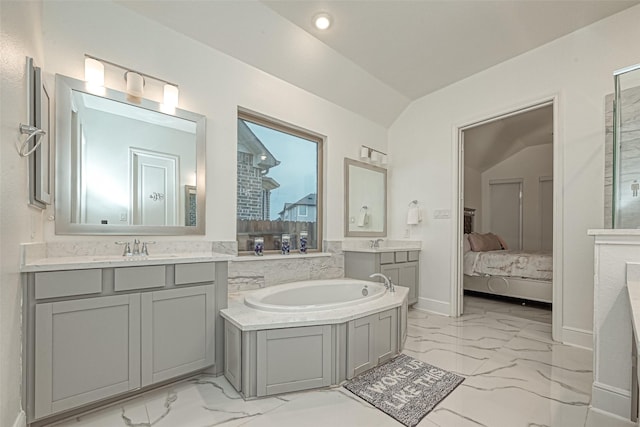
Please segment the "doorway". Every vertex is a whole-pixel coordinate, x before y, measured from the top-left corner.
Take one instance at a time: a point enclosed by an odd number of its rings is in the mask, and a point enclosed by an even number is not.
[[[136,148],[130,148],[132,187],[131,224],[138,225],[154,225],[173,226],[178,225],[178,194],[177,190],[179,163],[179,158],[173,154],[153,152]]]
[[[463,241],[465,230],[463,226],[466,212],[474,212],[473,222],[478,232],[502,234],[510,248],[529,250],[551,250],[553,262],[553,278],[549,284],[553,309],[552,322],[553,338],[561,341],[562,279],[561,270],[562,232],[553,232],[554,223],[561,225],[561,198],[557,196],[561,179],[554,180],[552,176],[561,177],[561,160],[557,140],[557,96],[515,108],[498,115],[486,116],[456,127],[457,139],[457,169],[455,178],[459,197],[454,201],[455,241],[453,259],[452,316],[463,315],[464,283],[463,267],[465,250]],[[550,155],[546,169],[542,168],[535,177],[529,175],[524,182],[515,159],[533,155],[536,159],[543,151]],[[475,137],[492,135],[491,150],[474,148]],[[470,153],[479,170],[470,171],[468,161]],[[546,123],[535,122],[545,116]],[[495,171],[502,170],[502,177]],[[531,168],[528,163],[523,168]]]

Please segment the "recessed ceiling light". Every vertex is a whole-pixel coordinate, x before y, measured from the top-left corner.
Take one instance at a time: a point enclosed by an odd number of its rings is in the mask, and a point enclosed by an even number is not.
[[[332,21],[331,22],[331,17],[329,14],[325,13],[320,13],[316,15],[315,15],[313,19],[313,23],[316,28],[320,30],[324,30],[328,29],[331,25]]]

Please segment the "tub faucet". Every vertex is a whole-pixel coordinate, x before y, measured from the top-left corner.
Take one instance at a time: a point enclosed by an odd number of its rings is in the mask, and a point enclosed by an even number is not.
[[[386,276],[380,273],[374,273],[369,276],[370,278],[377,277],[381,277],[383,278],[385,283],[385,287],[389,290],[390,294],[395,292],[395,286],[393,282]]]

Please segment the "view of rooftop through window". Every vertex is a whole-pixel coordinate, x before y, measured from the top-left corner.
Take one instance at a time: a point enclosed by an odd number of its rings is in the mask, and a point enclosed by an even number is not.
[[[283,233],[291,236],[291,250],[298,249],[300,233],[305,230],[308,234],[307,248],[318,249],[318,155],[320,142],[317,137],[308,139],[283,131],[281,125],[271,127],[256,123],[242,116],[238,121],[238,154],[237,215],[238,223],[237,234],[239,251],[252,251],[256,236],[264,238],[264,250],[280,250]]]

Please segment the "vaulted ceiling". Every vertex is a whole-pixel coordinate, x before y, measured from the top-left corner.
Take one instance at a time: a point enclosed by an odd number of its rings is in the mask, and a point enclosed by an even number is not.
[[[247,0],[243,1],[169,0],[115,0],[120,4],[201,42],[383,125],[388,127],[412,101],[423,96],[627,8],[639,4],[640,0],[508,0],[496,1],[474,0],[367,0],[353,1]],[[328,30],[322,32],[312,27],[312,17],[319,12],[328,12],[335,21]]]

